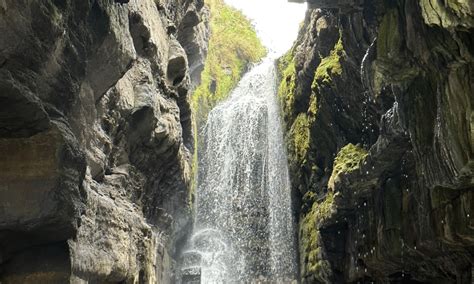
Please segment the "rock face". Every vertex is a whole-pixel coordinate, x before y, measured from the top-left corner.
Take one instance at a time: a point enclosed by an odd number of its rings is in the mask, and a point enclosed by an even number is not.
[[[207,13],[202,1],[181,0],[109,1],[102,0],[34,1],[1,0],[0,5],[0,170],[0,283],[173,283],[174,246],[186,233],[190,220],[191,195],[189,189],[193,144],[189,95],[190,86],[197,83],[207,49]]]
[[[474,155],[474,30],[472,1],[432,1],[428,0],[398,1],[371,0],[359,1],[330,1],[308,0],[311,6],[294,48],[278,62],[282,78],[279,93],[287,125],[287,140],[291,170],[299,217],[300,272],[302,283],[471,283],[474,252]]]

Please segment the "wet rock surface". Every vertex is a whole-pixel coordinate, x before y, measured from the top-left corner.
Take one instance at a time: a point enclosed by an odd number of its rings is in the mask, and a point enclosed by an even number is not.
[[[295,47],[279,61],[282,80],[279,93],[287,126],[287,141],[297,212],[299,216],[300,276],[303,283],[472,283],[474,237],[473,126],[474,74],[472,6],[468,1],[386,1],[379,0],[358,1],[309,1],[310,8]]]
[[[191,219],[189,183],[191,174],[192,132],[188,99],[190,86],[198,83],[199,69],[207,51],[207,14],[201,1],[152,1],[6,1],[0,1],[0,153],[2,158],[0,164],[0,283],[173,283],[174,245],[185,234]]]

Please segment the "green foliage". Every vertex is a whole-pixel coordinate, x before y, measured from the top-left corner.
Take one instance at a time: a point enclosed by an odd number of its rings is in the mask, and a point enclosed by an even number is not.
[[[318,82],[322,82],[327,84],[331,83],[333,76],[342,74],[341,58],[345,56],[345,54],[342,39],[342,33],[339,39],[335,45],[333,49],[328,56],[322,59],[320,63],[315,72],[315,75],[312,87],[314,90],[317,86]]]
[[[206,59],[205,66],[201,76],[202,81],[195,91],[192,98],[192,106],[198,125],[201,125],[205,121],[210,110],[219,102],[226,98],[239,81],[249,63],[255,63],[262,59],[266,54],[266,50],[259,40],[253,27],[249,20],[239,11],[225,4],[223,0],[207,0],[206,3],[209,7],[211,15],[210,21],[211,37],[210,35],[208,55]]]
[[[353,171],[359,168],[361,162],[367,157],[368,153],[366,150],[357,145],[349,144],[341,149],[337,155],[334,161],[332,174],[328,184],[330,188],[334,189],[334,184],[339,175],[343,173],[348,173]]]
[[[209,41],[209,47],[204,69],[201,75],[201,83],[194,92],[191,102],[191,106],[193,113],[193,117],[194,143],[195,147],[192,165],[193,173],[193,181],[190,193],[190,200],[192,201],[194,197],[195,187],[195,179],[198,169],[198,158],[197,153],[199,146],[198,135],[199,127],[204,124],[211,109],[215,107],[217,103],[227,98],[230,93],[240,80],[244,72],[249,64],[258,62],[265,56],[267,51],[261,43],[250,21],[239,11],[225,4],[223,0],[206,0],[206,4],[210,10],[210,25],[211,35]]]

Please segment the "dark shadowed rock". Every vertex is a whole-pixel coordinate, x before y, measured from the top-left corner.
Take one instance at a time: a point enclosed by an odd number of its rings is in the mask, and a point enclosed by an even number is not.
[[[300,241],[301,279],[303,283],[471,283],[474,240],[472,195],[474,191],[473,169],[472,117],[474,56],[472,6],[465,1],[452,2],[428,1],[328,1],[308,0],[310,7],[322,10],[309,10],[297,42],[292,51],[279,62],[283,68],[280,94],[288,127],[288,149],[295,193],[300,206]],[[337,32],[341,45],[337,45]]]

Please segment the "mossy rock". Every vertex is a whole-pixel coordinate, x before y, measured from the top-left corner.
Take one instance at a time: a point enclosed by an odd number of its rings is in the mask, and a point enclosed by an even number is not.
[[[367,157],[368,153],[367,151],[358,145],[348,144],[341,149],[337,155],[334,161],[332,174],[329,180],[328,184],[328,188],[334,190],[335,184],[341,175],[349,173],[354,171],[360,168],[360,164]]]
[[[405,39],[402,32],[403,28],[403,21],[397,8],[392,8],[385,14],[378,29],[377,48],[377,55],[374,68],[375,68],[375,89],[380,89],[385,84],[402,82],[405,84],[413,79],[420,74],[421,71],[418,66],[410,63],[410,60],[406,60],[409,56],[406,52],[405,43]]]
[[[291,50],[288,52],[278,60],[278,71],[281,77],[281,80],[278,91],[278,95],[285,118],[285,120],[290,121],[293,114],[295,101],[296,79],[296,70],[295,61],[293,53],[293,50]]]
[[[330,269],[330,264],[324,257],[324,253],[320,237],[320,225],[334,214],[335,210],[334,203],[334,194],[330,192],[322,202],[314,202],[309,212],[302,217],[299,228],[300,238],[301,272],[303,278],[310,279],[324,283],[329,281]]]
[[[450,0],[444,1],[424,0],[420,0],[421,13],[426,24],[433,26],[435,25],[449,29],[454,28],[463,27],[468,28],[474,26],[474,17],[472,13],[472,1],[468,0]]]
[[[286,53],[277,60],[278,74],[281,75],[284,73],[288,66],[292,63],[294,63],[294,48],[292,48]]]
[[[341,63],[341,59],[346,56],[343,45],[342,35],[341,33],[339,40],[335,45],[333,49],[328,56],[322,59],[315,72],[314,80],[312,86],[313,90],[317,89],[317,88],[320,83],[327,84],[331,84],[333,76],[340,76],[343,71]]]
[[[378,30],[377,48],[377,52],[378,58],[382,57],[393,58],[398,57],[402,46],[402,42],[403,38],[400,32],[400,25],[399,21],[400,16],[398,10],[394,8],[388,11],[383,18]]]
[[[307,112],[309,117],[311,118],[309,119],[314,121],[316,117],[318,109],[317,100],[317,95],[316,93],[312,93],[310,96],[309,106],[308,108],[308,112]]]
[[[290,130],[289,135],[290,150],[291,160],[301,165],[306,164],[307,155],[310,148],[310,130],[311,124],[308,118],[308,115],[304,113],[300,113],[296,118]]]

